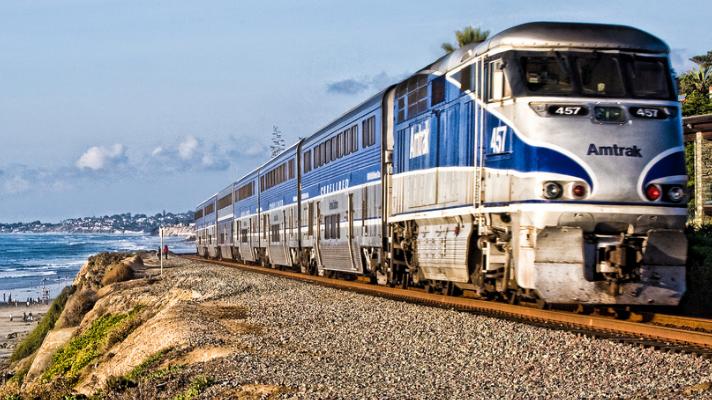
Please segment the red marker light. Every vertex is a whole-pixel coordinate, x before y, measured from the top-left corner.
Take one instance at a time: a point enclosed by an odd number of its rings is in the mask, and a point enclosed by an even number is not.
[[[580,184],[575,184],[572,188],[572,194],[576,197],[580,198],[585,196],[586,194],[586,188],[584,185]]]
[[[657,185],[651,184],[652,185],[648,185],[645,192],[647,199],[651,201],[655,201],[659,199],[661,195],[661,191],[659,187]]]

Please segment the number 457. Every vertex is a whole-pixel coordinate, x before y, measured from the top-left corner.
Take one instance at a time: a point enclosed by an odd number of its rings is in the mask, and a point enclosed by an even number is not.
[[[507,126],[502,126],[493,128],[491,137],[490,146],[490,153],[495,154],[504,153],[506,148]]]

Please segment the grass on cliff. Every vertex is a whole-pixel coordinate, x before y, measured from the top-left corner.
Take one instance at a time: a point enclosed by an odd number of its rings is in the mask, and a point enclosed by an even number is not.
[[[43,374],[43,380],[48,381],[55,378],[60,378],[71,384],[76,383],[79,379],[84,368],[94,360],[100,357],[106,349],[126,338],[137,326],[136,321],[140,308],[136,307],[128,313],[112,314],[104,315],[95,320],[85,331],[72,339],[55,353],[50,364]]]
[[[53,329],[65,306],[69,297],[74,291],[74,286],[69,286],[64,288],[58,297],[51,304],[47,312],[42,318],[38,324],[15,348],[11,356],[11,361],[18,361],[34,353],[41,345],[48,332]]]
[[[173,400],[191,400],[196,398],[206,389],[215,383],[214,379],[208,376],[202,375],[197,375],[191,382],[188,387],[184,391],[173,398]]]
[[[681,302],[682,311],[686,314],[705,316],[712,316],[712,225],[707,225],[700,228],[693,229],[689,229],[687,233],[688,241],[688,249],[687,272],[686,278],[687,286],[687,291]]]

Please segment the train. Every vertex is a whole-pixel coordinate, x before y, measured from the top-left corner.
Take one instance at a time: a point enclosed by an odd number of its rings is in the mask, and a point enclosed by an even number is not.
[[[291,268],[306,274],[346,277],[367,277],[373,284],[411,286],[452,295],[468,292],[480,298],[553,304],[605,306],[676,306],[685,292],[687,185],[680,110],[667,44],[651,34],[629,26],[585,23],[533,22],[509,28],[482,42],[461,47],[369,98],[202,202],[196,208],[197,251],[200,256],[249,262],[275,268]]]

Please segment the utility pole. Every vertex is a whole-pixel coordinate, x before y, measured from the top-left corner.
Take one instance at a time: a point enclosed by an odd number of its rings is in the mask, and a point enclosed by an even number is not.
[[[164,257],[162,253],[164,248],[163,242],[164,238],[163,227],[161,226],[159,227],[160,243],[159,259],[160,261],[160,275],[162,278],[163,272],[163,261]]]

